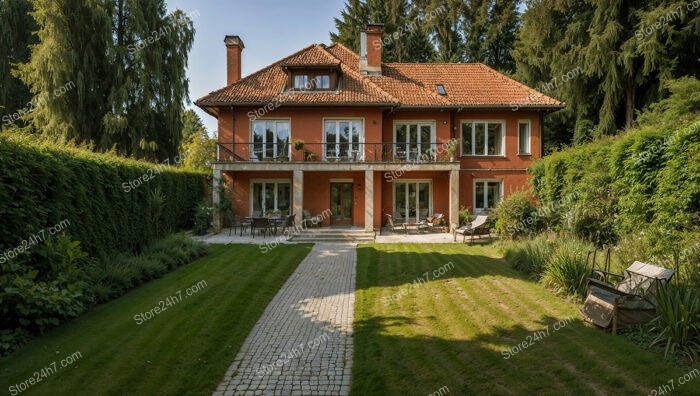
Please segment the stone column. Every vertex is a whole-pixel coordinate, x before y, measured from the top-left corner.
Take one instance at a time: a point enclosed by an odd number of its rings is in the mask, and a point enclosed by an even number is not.
[[[459,170],[450,170],[449,181],[449,218],[450,226],[459,223]]]
[[[303,171],[299,170],[293,170],[293,184],[292,188],[293,196],[293,212],[296,216],[295,219],[295,223],[300,226],[303,216],[303,188],[304,178]]]
[[[221,169],[214,165],[213,174],[212,199],[212,205],[214,208],[212,225],[215,233],[219,233],[221,230],[220,213],[218,208],[220,201],[220,193],[219,188],[221,180]]]
[[[364,229],[367,231],[373,231],[374,229],[373,223],[374,213],[374,185],[373,183],[374,179],[373,170],[365,170],[365,180],[364,184],[365,196],[365,224]]]

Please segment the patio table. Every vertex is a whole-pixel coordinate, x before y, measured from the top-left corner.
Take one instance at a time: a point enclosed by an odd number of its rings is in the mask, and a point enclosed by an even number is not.
[[[423,228],[426,228],[427,226],[428,225],[422,222],[417,222],[419,223],[403,223],[403,226],[406,234],[408,234],[409,227],[410,228],[414,228],[418,231],[419,231]]]

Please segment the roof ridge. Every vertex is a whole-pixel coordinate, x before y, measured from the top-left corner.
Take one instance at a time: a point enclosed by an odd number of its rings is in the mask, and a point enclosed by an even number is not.
[[[334,42],[331,46],[327,47],[330,48],[334,46],[337,46],[342,49],[346,51],[359,58],[359,55],[354,51],[350,49],[346,46],[343,44],[339,42]]]
[[[206,95],[201,97],[194,102],[200,101],[206,97],[221,92],[247,80],[275,66],[292,57],[300,54],[312,48],[318,44],[314,43],[310,45],[299,50],[288,56],[278,60],[242,78],[231,84],[229,84],[217,90],[213,91]]]
[[[527,92],[532,93],[534,92],[538,94],[543,98],[549,99],[560,104],[564,103],[559,100],[551,97],[516,80],[482,63],[478,63],[481,67],[485,69],[492,74],[505,81],[509,81],[514,83],[522,88]]]
[[[347,74],[351,74],[360,80],[365,82],[372,87],[379,91],[382,95],[386,97],[392,101],[400,104],[400,101],[395,97],[386,91],[366,76],[356,71],[347,65],[342,60],[331,53],[326,48],[318,46],[327,56],[340,62],[341,68]]]

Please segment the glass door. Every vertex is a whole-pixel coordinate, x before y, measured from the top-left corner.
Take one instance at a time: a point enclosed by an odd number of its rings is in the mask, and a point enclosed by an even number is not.
[[[353,183],[331,183],[330,187],[331,217],[331,224],[352,224],[353,191]]]
[[[420,161],[433,160],[434,154],[432,150],[434,138],[434,129],[432,123],[397,123],[395,129],[395,158],[404,161]]]
[[[419,181],[402,181],[400,182],[394,181],[394,215],[397,223],[417,223],[427,218],[432,210],[432,204],[431,183],[428,181],[423,182]]]
[[[326,160],[362,160],[362,155],[361,144],[363,139],[362,122],[350,120],[326,120],[324,128],[325,134],[325,148],[324,152]]]

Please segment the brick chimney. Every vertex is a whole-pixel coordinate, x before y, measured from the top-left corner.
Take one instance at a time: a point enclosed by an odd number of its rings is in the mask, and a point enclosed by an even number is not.
[[[227,56],[227,85],[231,85],[241,79],[241,54],[244,47],[243,41],[237,36],[226,35],[224,42],[226,46]]]
[[[383,44],[382,40],[383,24],[379,23],[370,23],[366,25],[365,30],[361,32],[360,65],[360,73],[368,75],[381,75],[382,51]]]

